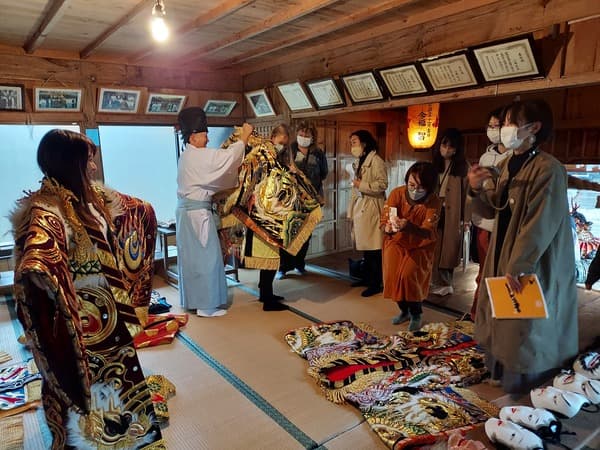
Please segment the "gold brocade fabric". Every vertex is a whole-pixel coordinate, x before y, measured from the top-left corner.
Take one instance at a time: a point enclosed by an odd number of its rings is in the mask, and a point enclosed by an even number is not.
[[[240,170],[238,188],[215,197],[224,224],[234,225],[228,216],[233,215],[253,234],[246,236],[246,243],[242,245],[242,252],[248,267],[276,270],[278,266],[278,249],[282,248],[294,256],[309,238],[314,228],[322,218],[322,214],[317,192],[302,172],[293,173],[277,161],[277,153],[270,140],[252,135],[247,145],[252,149],[245,157]],[[223,146],[227,146],[240,138],[236,131]],[[258,244],[258,240],[264,241],[262,245]]]
[[[497,414],[497,408],[468,390],[460,387],[479,382],[486,373],[483,353],[472,338],[473,324],[469,322],[431,323],[414,332],[402,332],[389,336],[380,335],[368,325],[344,321],[316,324],[287,332],[285,338],[292,349],[309,362],[308,373],[315,379],[328,399],[337,403],[350,403],[356,406],[379,437],[392,449],[417,448],[447,440],[449,430],[468,430]]]
[[[155,413],[129,329],[141,329],[135,308],[144,305],[144,290],[150,277],[155,235],[155,220],[152,208],[139,200],[97,187],[96,194],[108,212],[101,213],[108,228],[86,226],[80,221],[74,206],[77,201],[73,194],[50,179],[44,179],[41,188],[21,200],[12,218],[15,235],[15,293],[18,317],[23,325],[37,365],[44,379],[42,396],[47,422],[53,436],[52,449],[73,448],[119,449],[142,448],[165,448]]]

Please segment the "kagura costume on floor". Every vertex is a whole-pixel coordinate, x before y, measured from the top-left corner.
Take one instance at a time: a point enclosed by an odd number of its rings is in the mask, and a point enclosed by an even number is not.
[[[294,256],[310,236],[314,228],[322,218],[322,214],[316,191],[306,176],[300,172],[292,173],[277,160],[277,152],[270,140],[252,135],[247,143],[252,149],[245,157],[240,170],[238,187],[229,195],[219,210],[223,216],[222,228],[235,226],[234,216],[247,227],[242,253],[245,267],[270,270],[277,270],[279,266],[279,248],[282,248]],[[240,138],[235,132],[223,146]]]
[[[110,214],[110,222],[96,228],[84,226],[77,216],[73,205],[77,200],[73,194],[50,179],[44,179],[40,189],[21,200],[12,218],[15,236],[15,292],[19,319],[23,325],[37,365],[44,378],[43,400],[47,422],[53,436],[52,449],[73,448],[84,449],[166,449],[156,418],[150,395],[133,343],[132,333],[140,329],[140,321],[135,311],[146,309],[149,300],[156,225],[154,212],[149,204],[98,186],[95,191]]]

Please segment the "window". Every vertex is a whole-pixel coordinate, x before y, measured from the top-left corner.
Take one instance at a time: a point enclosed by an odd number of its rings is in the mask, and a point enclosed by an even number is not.
[[[136,126],[107,125],[99,127],[99,132],[104,176],[106,185],[123,193],[140,198],[152,204],[159,222],[174,222],[177,199],[177,152],[174,127],[168,126]],[[208,131],[209,147],[216,148],[233,132],[233,127],[210,127]]]
[[[14,209],[16,200],[24,196],[24,191],[39,189],[42,174],[37,164],[37,148],[41,139],[48,130],[59,128],[80,132],[79,126],[75,125],[68,126],[62,125],[0,125],[0,167],[2,171],[0,178],[0,220],[0,246],[13,244],[13,238],[11,232],[11,225],[8,218],[10,212]]]
[[[176,176],[177,178],[175,136],[173,126],[118,126],[99,126],[99,130],[104,176],[106,185],[121,192],[144,200],[152,204],[159,222],[174,221],[176,204]]]

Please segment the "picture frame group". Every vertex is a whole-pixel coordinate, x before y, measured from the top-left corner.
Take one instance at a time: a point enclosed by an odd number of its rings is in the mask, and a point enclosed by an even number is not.
[[[53,88],[39,87],[34,88],[34,110],[41,112],[45,111],[78,112],[81,110],[82,89]]]
[[[23,85],[0,85],[0,110],[11,111],[24,111],[24,89]]]

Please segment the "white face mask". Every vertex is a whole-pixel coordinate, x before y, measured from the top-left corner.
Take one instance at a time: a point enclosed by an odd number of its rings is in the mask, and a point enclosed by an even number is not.
[[[363,153],[363,148],[360,146],[355,146],[351,147],[351,153],[354,157],[359,158]]]
[[[487,130],[487,136],[490,141],[494,144],[499,144],[501,141],[501,128],[496,128],[488,127]]]
[[[409,196],[413,201],[417,201],[421,199],[426,196],[427,192],[426,190],[422,189],[423,190],[412,189],[408,189],[408,192]]]
[[[531,139],[532,136],[535,140],[535,136],[529,133],[529,136],[522,138],[518,138],[519,130],[523,129],[529,126],[529,123],[521,127],[518,127],[514,125],[509,125],[502,127],[501,132],[501,141],[504,146],[508,149],[514,150],[520,148],[526,138]]]
[[[280,143],[279,143],[278,144],[274,144],[274,147],[279,153],[282,149],[283,151],[284,145]]]
[[[303,136],[297,135],[296,139],[298,146],[304,148],[308,148],[312,142],[312,138]]]

